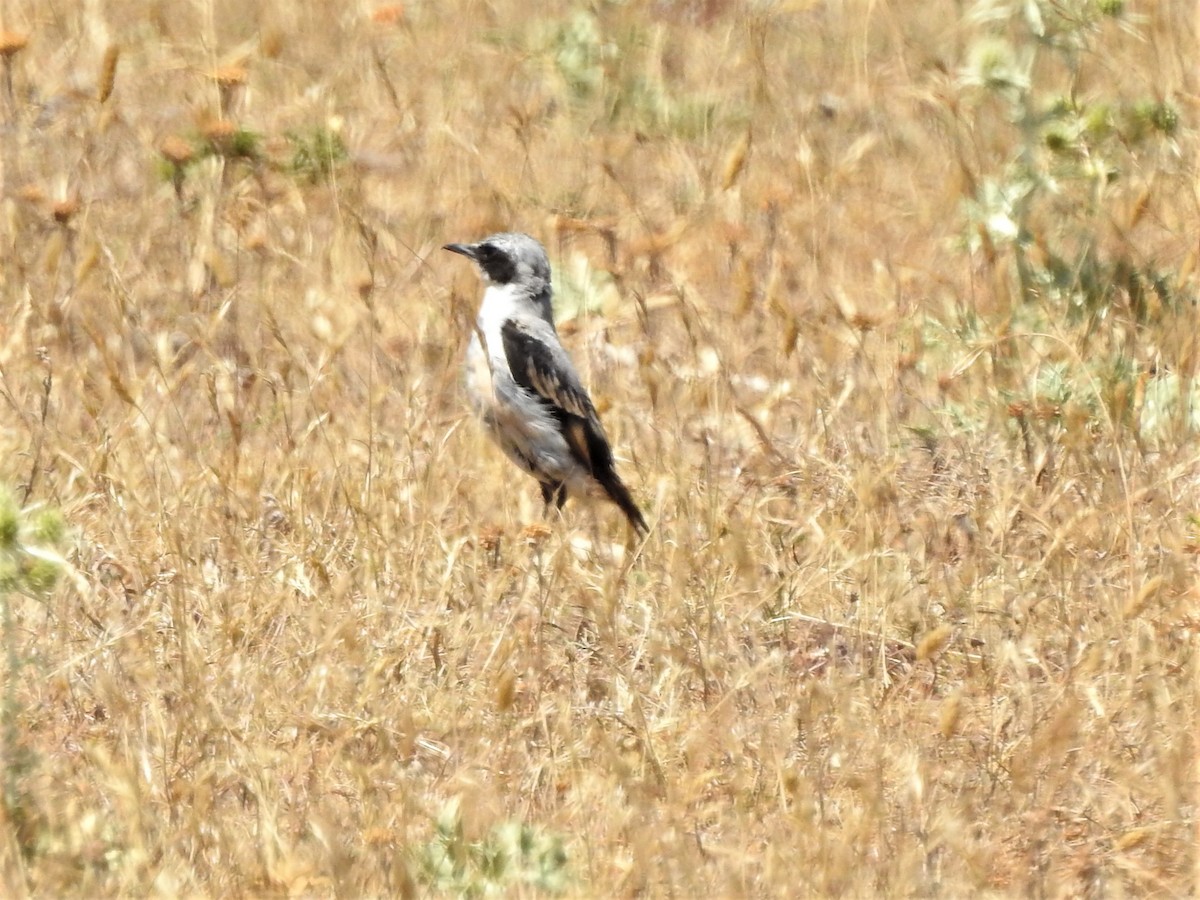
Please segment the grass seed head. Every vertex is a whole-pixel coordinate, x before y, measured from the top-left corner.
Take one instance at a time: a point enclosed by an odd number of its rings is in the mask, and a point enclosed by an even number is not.
[[[722,177],[722,190],[729,190],[738,179],[743,171],[751,145],[751,135],[748,130],[739,139],[730,150],[725,161]]]
[[[115,79],[120,53],[119,45],[112,44],[107,48],[103,59],[97,85],[97,91],[96,95],[98,102],[105,103],[112,94],[115,84]]]
[[[1130,598],[1123,611],[1123,615],[1126,620],[1134,619],[1140,616],[1149,604],[1160,592],[1165,582],[1164,576],[1156,575],[1146,581],[1134,596]]]
[[[579,14],[520,17],[517,2],[413,7],[372,0],[347,17],[337,4],[269,4],[255,40],[223,6],[156,0],[143,28],[120,30],[121,60],[93,24],[43,14],[0,61],[6,318],[0,324],[0,455],[0,580],[2,584],[0,765],[24,877],[37,895],[248,894],[286,890],[380,896],[513,893],[714,896],[795,893],[797,860],[809,894],[1087,894],[1074,872],[1080,851],[1114,894],[1189,894],[1194,841],[1192,759],[1200,536],[1191,377],[1196,369],[1196,145],[1189,88],[1172,63],[1198,56],[1194,32],[1155,26],[1150,42],[1105,26],[1103,50],[1053,62],[1075,35],[1050,3],[1026,4],[1054,40],[1020,38],[1029,16],[985,21],[944,0],[925,29],[899,29],[860,0],[800,22],[788,5],[689,0],[656,17],[638,3],[585,4]],[[655,540],[635,548],[610,508],[572,501],[544,516],[536,485],[488,446],[458,382],[483,290],[436,247],[511,229],[532,231],[552,250],[557,300],[614,282],[561,333],[623,456],[617,467],[656,521]],[[565,871],[545,828],[581,852],[565,889],[524,879]],[[46,498],[64,507],[68,562],[50,596],[64,524],[36,520]],[[110,21],[142,12],[136,0],[105,0]],[[716,108],[704,122],[680,111],[711,95]],[[986,226],[994,217],[1020,226],[1011,242]],[[1013,50],[970,47],[1001,31]],[[95,55],[78,70],[78,28]]]
[[[956,690],[944,699],[940,710],[939,719],[939,728],[943,738],[948,739],[957,732],[961,718],[962,704],[962,691]]]
[[[923,635],[916,649],[916,657],[918,661],[931,660],[940,654],[948,643],[953,633],[953,627],[948,624],[943,624]]]

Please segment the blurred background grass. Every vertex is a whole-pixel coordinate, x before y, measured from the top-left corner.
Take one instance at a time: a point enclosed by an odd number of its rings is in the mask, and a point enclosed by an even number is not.
[[[0,864],[5,895],[415,895],[423,892],[606,895],[1183,894],[1200,890],[1196,846],[1198,669],[1196,386],[1196,8],[1185,2],[460,3],[7,3],[1,13],[0,479],[15,497],[0,513],[5,670]],[[466,416],[458,369],[479,293],[475,277],[437,248],[505,228],[534,233],[552,254],[563,335],[585,375],[655,533],[634,550],[613,510],[572,505],[543,529],[539,499]]]

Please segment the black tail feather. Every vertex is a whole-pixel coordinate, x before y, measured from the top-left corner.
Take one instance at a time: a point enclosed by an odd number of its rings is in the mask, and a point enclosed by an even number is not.
[[[608,473],[597,473],[598,480],[611,500],[623,511],[632,526],[639,535],[644,536],[649,533],[649,527],[633,499],[628,489],[614,472]]]

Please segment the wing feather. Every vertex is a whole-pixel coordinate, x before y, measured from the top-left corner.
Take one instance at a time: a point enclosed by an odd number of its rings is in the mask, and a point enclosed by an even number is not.
[[[554,346],[522,324],[510,319],[500,329],[510,370],[518,384],[538,395],[547,405],[558,421],[563,436],[576,459],[594,474],[611,471],[613,464],[610,446],[593,404],[561,346]]]
[[[501,332],[506,358],[514,378],[521,386],[538,394],[542,399],[565,412],[585,420],[596,418],[594,406],[561,348],[557,351],[542,338],[533,334],[521,324],[511,319],[502,324]]]
[[[500,328],[508,367],[518,385],[540,397],[554,417],[573,456],[586,468],[612,499],[625,513],[636,530],[645,535],[649,528],[627,489],[615,471],[611,448],[593,404],[561,346],[534,333],[523,324],[509,318]]]

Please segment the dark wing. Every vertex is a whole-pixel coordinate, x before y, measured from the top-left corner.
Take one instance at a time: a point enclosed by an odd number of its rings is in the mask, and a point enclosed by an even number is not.
[[[517,384],[539,396],[557,421],[574,457],[592,471],[598,466],[612,468],[611,451],[594,406],[561,348],[554,347],[511,318],[502,325],[501,332],[506,358],[511,372]]]
[[[636,529],[644,533],[649,529],[629,492],[615,472],[610,446],[593,404],[561,347],[551,345],[511,318],[502,325],[501,332],[507,363],[517,384],[539,396],[556,420],[572,454],[592,475],[627,516]]]

